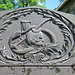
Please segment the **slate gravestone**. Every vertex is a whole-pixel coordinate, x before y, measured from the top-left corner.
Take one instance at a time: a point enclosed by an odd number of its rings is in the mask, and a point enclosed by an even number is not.
[[[59,67],[72,67],[72,70],[71,68],[67,69],[65,68],[65,75],[66,74],[68,74],[67,70],[72,74],[70,75],[74,74],[75,69],[74,68],[74,61],[75,61],[73,57],[74,57],[74,53],[75,37],[75,23],[73,23],[67,18],[66,18],[57,12],[56,12],[42,8],[36,7],[32,7],[28,8],[23,8],[15,10],[11,10],[6,13],[7,12],[3,12],[3,15],[1,15],[0,20],[0,68],[1,66],[0,71],[2,75],[8,74],[7,75],[11,74],[12,75],[41,75],[50,75],[50,73],[54,74],[53,71],[55,71],[55,73],[59,73],[59,74],[63,75],[62,71],[64,70],[63,68],[57,68]],[[49,68],[50,66],[50,69],[46,69]],[[66,62],[69,61],[69,63]],[[73,73],[70,72],[74,71],[73,72]],[[70,62],[71,59],[71,64]],[[41,70],[39,69],[42,68]],[[46,72],[43,71],[45,70]],[[33,68],[34,67],[36,68]],[[38,68],[39,67],[41,68]],[[8,69],[5,69],[6,68]]]

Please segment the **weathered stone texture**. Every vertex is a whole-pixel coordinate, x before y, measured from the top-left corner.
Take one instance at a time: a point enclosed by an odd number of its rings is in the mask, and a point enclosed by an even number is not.
[[[61,7],[58,11],[64,12],[72,14],[75,14],[75,0],[69,0],[66,4]]]
[[[23,8],[15,10],[11,10],[6,13],[6,11],[1,11],[0,14],[0,75],[74,75],[75,73],[75,20],[75,16],[73,15],[68,14],[60,12],[54,11],[49,10],[37,7],[30,7],[28,8]]]

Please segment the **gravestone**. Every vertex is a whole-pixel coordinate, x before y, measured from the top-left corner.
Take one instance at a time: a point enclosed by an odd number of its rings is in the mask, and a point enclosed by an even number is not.
[[[55,11],[52,11],[44,8],[34,7],[28,7],[26,8],[22,8],[14,10],[2,11],[0,13],[0,75],[67,75],[65,74],[73,75],[75,71],[75,52],[74,48],[75,44],[75,24],[74,19],[75,21],[75,16],[73,15],[68,14]]]

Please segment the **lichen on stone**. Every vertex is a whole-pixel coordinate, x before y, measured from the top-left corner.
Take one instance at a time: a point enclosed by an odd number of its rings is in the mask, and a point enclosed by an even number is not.
[[[33,71],[29,68],[28,67],[26,75],[30,75],[30,72]]]

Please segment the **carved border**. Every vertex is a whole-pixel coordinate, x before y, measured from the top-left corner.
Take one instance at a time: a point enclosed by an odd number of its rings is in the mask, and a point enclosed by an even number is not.
[[[59,27],[62,31],[61,32],[63,33],[65,44],[64,42],[63,48],[65,51],[66,53],[67,48],[71,51],[68,51],[66,56],[60,60],[61,59],[56,60],[56,61],[61,63],[62,62],[68,59],[72,56],[73,52],[74,42],[75,44],[74,40],[75,38],[74,34],[75,36],[75,25],[73,24],[67,19],[61,15],[53,11],[41,8],[37,7],[29,7],[31,8],[26,8],[20,9],[10,12],[6,14],[1,17],[0,18],[0,25],[1,23],[0,28],[0,36],[2,33],[3,32],[7,29],[8,25],[9,25],[10,25],[13,20],[18,20],[18,18],[22,15],[27,16],[25,15],[30,14],[34,11],[41,15],[43,15],[43,17],[50,18],[52,20],[53,24],[60,26]],[[73,41],[71,38],[69,37],[73,37]],[[7,25],[5,25],[6,23]],[[2,39],[1,37],[0,39]],[[47,14],[44,14],[45,13]],[[62,22],[64,23],[61,23]],[[66,32],[67,31],[69,32]]]

